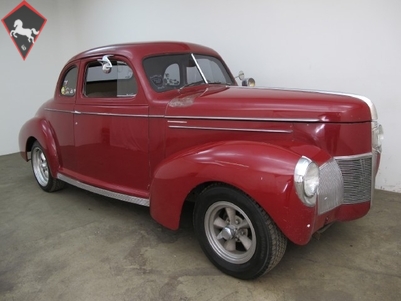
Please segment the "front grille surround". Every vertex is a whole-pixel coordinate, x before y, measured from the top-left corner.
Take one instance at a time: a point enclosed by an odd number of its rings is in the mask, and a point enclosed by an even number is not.
[[[344,190],[344,186],[342,174],[340,169],[337,163],[333,158],[331,160],[323,164],[320,168],[320,180],[318,192],[318,215],[329,211],[337,207],[342,204],[343,200]]]
[[[371,153],[356,156],[340,157],[335,158],[341,170],[344,183],[344,204],[354,204],[373,200],[372,199],[373,191],[373,157]]]
[[[372,199],[374,183],[373,176],[373,156],[371,153],[357,155],[336,157],[323,164],[320,168],[320,182],[318,192],[318,214],[322,214],[331,210],[343,204],[355,204],[373,200]]]

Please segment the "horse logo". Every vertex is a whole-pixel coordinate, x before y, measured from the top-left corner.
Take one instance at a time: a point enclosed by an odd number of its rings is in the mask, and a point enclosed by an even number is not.
[[[1,20],[8,34],[22,57],[25,60],[32,49],[34,45],[36,45],[39,35],[43,34],[43,29],[47,19],[36,10],[25,0],[24,0],[18,5],[3,18]],[[26,29],[23,25],[25,25]]]
[[[29,29],[27,28],[23,28],[23,23],[20,19],[16,19],[14,23],[14,27],[15,29],[10,31],[10,36],[14,36],[16,39],[17,37],[16,33],[17,34],[25,36],[28,38],[28,42],[32,42],[34,45],[34,37],[32,37],[32,34],[38,35],[40,33],[34,28]]]

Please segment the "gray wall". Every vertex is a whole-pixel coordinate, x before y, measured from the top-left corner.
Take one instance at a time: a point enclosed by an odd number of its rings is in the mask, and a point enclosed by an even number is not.
[[[217,50],[223,57],[234,73],[243,69],[247,75],[255,77],[258,86],[285,87],[326,90],[355,93],[367,96],[375,103],[385,130],[384,154],[376,185],[380,189],[401,192],[401,162],[398,156],[401,146],[396,124],[401,112],[401,90],[397,89],[401,78],[401,25],[401,0],[330,0],[326,1],[310,0],[299,1],[293,0],[266,0],[262,1],[214,0],[193,1],[189,0],[145,1],[119,0],[115,1],[103,0],[61,1],[29,0],[31,4],[49,20],[26,61],[22,60],[4,28],[0,32],[0,47],[3,71],[0,76],[2,88],[0,119],[0,155],[18,151],[17,140],[18,132],[23,122],[33,115],[41,103],[52,96],[55,82],[61,68],[67,59],[79,51],[105,44],[133,41],[162,40],[180,40],[207,45]],[[1,18],[18,4],[19,0],[0,3]]]
[[[57,1],[34,0],[27,2],[31,5],[47,19],[47,23],[25,61],[21,57],[5,28],[2,23],[0,30],[0,64],[1,68],[0,77],[1,88],[0,105],[0,155],[18,152],[18,133],[23,123],[34,115],[39,106],[45,101],[53,96],[55,86],[60,70],[68,59],[75,53],[78,47],[78,43],[73,15],[70,1]],[[22,1],[16,0],[0,1],[0,19],[5,16]]]

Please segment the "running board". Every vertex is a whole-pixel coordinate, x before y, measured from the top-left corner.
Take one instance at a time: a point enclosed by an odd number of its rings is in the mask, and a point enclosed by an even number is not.
[[[57,179],[77,187],[97,194],[116,199],[123,201],[140,205],[149,207],[150,205],[149,199],[147,199],[136,197],[115,192],[100,188],[87,184],[81,182],[73,179],[67,176],[63,175],[59,173],[57,176]]]

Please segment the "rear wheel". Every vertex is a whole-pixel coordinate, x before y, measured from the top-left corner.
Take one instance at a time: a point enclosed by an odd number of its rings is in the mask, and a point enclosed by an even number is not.
[[[50,192],[56,191],[64,187],[64,182],[52,177],[51,173],[46,155],[42,147],[38,141],[35,141],[32,147],[31,152],[31,161],[33,173],[37,182],[41,188],[45,191]]]
[[[208,188],[202,192],[195,206],[194,215],[194,228],[202,249],[213,264],[223,272],[234,277],[242,279],[252,279],[260,276],[274,267],[281,259],[285,252],[287,242],[286,238],[263,209],[247,195],[233,188],[219,185]]]

